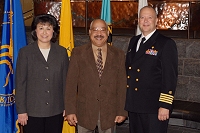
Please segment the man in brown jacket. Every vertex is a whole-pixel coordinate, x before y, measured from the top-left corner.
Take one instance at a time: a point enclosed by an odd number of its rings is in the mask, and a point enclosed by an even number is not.
[[[112,133],[115,129],[115,124],[120,123],[124,121],[128,113],[124,110],[126,87],[125,57],[124,52],[114,47],[107,44],[107,40],[109,32],[106,25],[105,21],[100,19],[96,19],[91,23],[89,33],[91,44],[82,45],[73,49],[68,71],[67,78],[67,84],[65,98],[65,102],[66,118],[69,124],[74,126],[78,125],[78,133],[93,133],[97,125],[98,127],[99,133]]]

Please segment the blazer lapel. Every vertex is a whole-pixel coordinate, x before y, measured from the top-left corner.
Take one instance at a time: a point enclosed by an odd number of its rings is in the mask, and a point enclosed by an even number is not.
[[[34,45],[33,48],[34,53],[33,51],[34,55],[34,56],[36,59],[37,60],[43,63],[44,64],[46,64],[46,61],[39,48],[37,42],[35,42],[31,45]]]
[[[108,74],[110,69],[112,69],[112,63],[113,65],[112,61],[114,60],[114,55],[111,48],[109,48],[113,46],[107,45],[107,54],[105,63],[102,76],[101,79],[107,76],[105,75]]]
[[[97,77],[99,78],[99,75],[97,69],[95,60],[92,48],[92,44],[88,44],[88,47],[86,47],[86,54],[85,58],[87,59],[85,59],[88,63],[86,64],[90,65],[91,69],[92,67],[93,72],[96,76]]]
[[[51,43],[51,46],[48,57],[47,62],[50,63],[56,58],[57,51],[55,45],[59,45],[57,44]]]

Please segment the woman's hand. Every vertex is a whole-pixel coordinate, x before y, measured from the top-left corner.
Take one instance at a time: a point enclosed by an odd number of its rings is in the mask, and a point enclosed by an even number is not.
[[[18,114],[18,124],[19,122],[22,126],[27,125],[28,117],[27,113],[22,113],[24,114]]]

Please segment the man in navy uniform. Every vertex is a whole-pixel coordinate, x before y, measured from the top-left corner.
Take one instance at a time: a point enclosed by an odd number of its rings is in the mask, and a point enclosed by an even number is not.
[[[171,39],[160,34],[156,29],[158,19],[155,10],[150,6],[145,6],[140,10],[139,19],[139,26],[142,32],[142,34],[132,37],[130,41],[127,53],[126,59],[127,81],[127,89],[125,110],[129,111],[129,119],[130,133],[167,133],[167,129],[169,117],[172,110],[172,105],[177,82],[177,73],[178,61],[177,48],[175,42]]]

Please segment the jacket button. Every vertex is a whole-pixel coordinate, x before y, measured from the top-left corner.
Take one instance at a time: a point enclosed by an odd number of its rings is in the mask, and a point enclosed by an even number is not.
[[[48,69],[48,67],[44,67],[47,69]]]
[[[135,91],[139,90],[137,89],[139,88],[135,88]]]
[[[130,70],[133,68],[129,67],[129,71]]]
[[[131,76],[127,76],[128,80],[130,77]]]
[[[50,104],[48,103],[47,101],[46,105]]]
[[[46,77],[45,81],[49,81],[48,77],[47,79]]]
[[[140,72],[140,69],[137,69],[137,72]]]
[[[129,85],[127,85],[127,88],[129,88]]]
[[[136,82],[140,81],[138,80],[140,79],[136,78]]]

